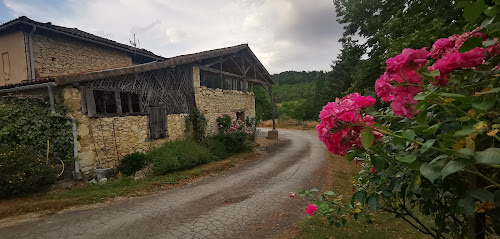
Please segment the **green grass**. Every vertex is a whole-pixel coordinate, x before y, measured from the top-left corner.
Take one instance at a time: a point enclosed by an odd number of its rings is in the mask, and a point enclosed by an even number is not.
[[[274,239],[287,239],[291,238],[300,239],[328,239],[332,238],[341,239],[345,238],[366,239],[397,239],[401,238],[410,239],[423,239],[430,238],[415,229],[410,225],[401,219],[397,218],[392,214],[379,211],[369,217],[373,222],[373,224],[368,224],[363,220],[352,220],[342,227],[336,227],[332,225],[324,218],[318,215],[303,219],[293,225],[287,230]],[[351,178],[361,170],[360,166],[354,163],[350,163],[344,158],[332,155],[328,155],[325,167],[328,173],[323,191],[333,191],[344,196],[342,202],[348,204],[353,193]],[[429,219],[417,214],[420,220],[424,221]]]
[[[192,180],[198,180],[197,177],[202,177],[216,174],[226,171],[231,168],[246,160],[252,160],[258,157],[258,153],[252,152],[237,155],[225,160],[213,162],[195,167],[190,169],[166,174],[162,176],[154,176],[152,175],[142,179],[136,180],[130,177],[126,177],[119,179],[107,181],[108,183],[91,185],[81,188],[45,193],[31,194],[19,197],[13,199],[0,201],[0,218],[32,212],[51,212],[63,209],[71,206],[91,204],[102,202],[118,197],[129,197],[138,196],[166,189],[188,183]]]
[[[309,219],[304,219],[295,225],[301,229],[296,234],[295,238],[308,239],[335,238],[345,238],[368,239],[388,239],[392,238],[396,239],[401,238],[409,239],[413,238],[417,239],[426,238],[425,235],[419,232],[403,221],[394,217],[395,216],[388,213],[381,212],[372,216],[373,224],[367,224],[361,221],[352,221],[341,227],[335,227],[319,216],[314,216]]]

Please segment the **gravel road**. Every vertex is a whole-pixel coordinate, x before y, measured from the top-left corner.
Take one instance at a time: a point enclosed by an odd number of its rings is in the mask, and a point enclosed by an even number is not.
[[[301,197],[289,198],[289,192],[321,186],[323,181],[322,170],[326,151],[314,135],[305,131],[280,130],[280,138],[288,141],[278,147],[268,149],[269,153],[262,159],[241,166],[220,175],[192,184],[148,196],[121,201],[96,208],[72,211],[44,217],[34,221],[0,229],[0,238],[124,238],[128,239],[137,238],[271,238],[287,228],[290,224],[304,216],[304,208],[308,202]]]

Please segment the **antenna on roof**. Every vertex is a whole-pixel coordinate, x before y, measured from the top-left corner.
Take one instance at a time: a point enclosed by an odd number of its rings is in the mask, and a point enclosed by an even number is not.
[[[133,41],[130,39],[129,40],[130,44],[134,47],[136,48],[140,48],[140,43],[139,39],[136,39],[136,34],[134,34]]]

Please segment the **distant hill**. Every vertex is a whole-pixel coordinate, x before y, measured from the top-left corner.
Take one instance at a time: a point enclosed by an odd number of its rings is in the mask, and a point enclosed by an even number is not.
[[[287,71],[272,75],[277,84],[273,86],[273,93],[276,106],[276,118],[286,119],[291,118],[299,120],[315,120],[321,107],[318,104],[319,91],[324,83],[326,73],[321,71],[304,71],[300,72],[294,71]],[[259,118],[265,120],[271,118],[270,99],[268,95],[263,88],[256,87],[255,91],[256,103],[256,113]]]

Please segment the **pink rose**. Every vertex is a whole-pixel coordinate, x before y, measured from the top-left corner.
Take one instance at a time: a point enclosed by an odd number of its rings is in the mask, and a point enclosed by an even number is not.
[[[356,120],[356,115],[354,113],[350,112],[344,112],[339,118],[343,121],[348,122],[352,122]]]
[[[370,170],[371,173],[375,175],[379,174],[378,173],[373,165]]]
[[[408,58],[407,55],[401,54],[394,57],[388,59],[386,62],[387,68],[386,66],[386,71],[390,73],[395,73],[401,71],[404,67],[406,63]]]
[[[438,59],[435,63],[430,69],[434,70],[438,70],[441,72],[449,72],[456,69],[459,65],[459,62],[461,58],[459,53],[453,53],[447,55],[440,59]]]
[[[496,43],[496,44],[489,46],[486,50],[487,53],[493,56],[495,56],[500,55],[500,43]]]
[[[370,96],[365,97],[363,96],[357,96],[353,99],[358,106],[358,107],[363,108],[369,107],[369,106],[373,105],[376,101],[375,99]]]
[[[413,99],[415,95],[409,94],[401,94],[403,95],[398,95],[395,100],[391,103],[391,107],[394,113],[394,114],[402,116],[410,119],[414,117],[415,112],[414,112],[417,102],[417,101]]]
[[[450,49],[454,47],[455,43],[448,38],[441,38],[436,41],[430,51],[432,59],[438,59],[441,55],[445,53]]]
[[[430,53],[425,47],[420,49],[414,50],[416,49],[407,48],[402,51],[402,55],[403,54],[407,55],[407,60],[412,63],[413,63],[416,68],[420,68],[421,67],[427,63],[427,59],[430,55]]]
[[[309,204],[311,205],[308,205],[306,211],[307,215],[311,216],[314,215],[315,211],[316,213],[317,207],[317,206],[313,204]]]
[[[484,63],[485,54],[484,53],[484,48],[478,47],[475,48],[464,53],[460,54],[460,66],[463,68],[468,69]]]
[[[386,75],[384,74],[378,79],[377,80],[375,84],[375,90],[377,94],[377,96],[386,102],[390,102],[390,101],[394,100],[394,96],[395,90],[393,86],[389,83],[390,78]]]

